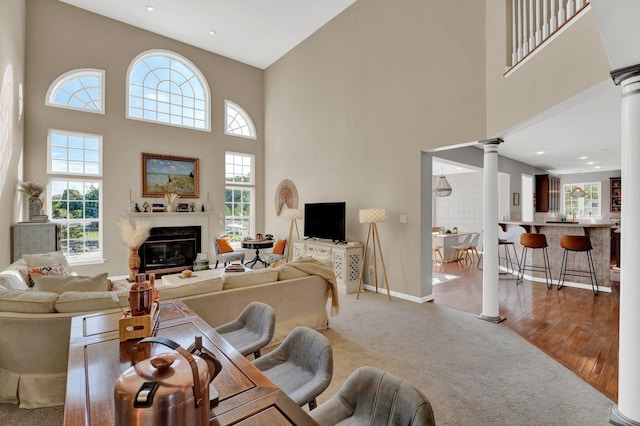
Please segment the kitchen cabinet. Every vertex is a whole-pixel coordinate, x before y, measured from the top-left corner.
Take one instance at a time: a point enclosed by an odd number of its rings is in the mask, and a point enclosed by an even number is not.
[[[536,212],[557,212],[561,210],[561,201],[560,190],[561,192],[560,178],[549,174],[535,175],[536,181]]]
[[[614,177],[610,179],[610,212],[620,213],[621,211],[622,200],[621,183],[621,177]]]

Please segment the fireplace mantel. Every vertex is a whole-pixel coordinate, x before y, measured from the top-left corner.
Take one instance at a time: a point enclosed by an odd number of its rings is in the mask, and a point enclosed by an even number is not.
[[[168,212],[144,213],[130,212],[126,213],[132,220],[145,220],[150,222],[152,227],[195,226],[201,226],[201,251],[208,254],[209,259],[215,259],[215,253],[209,253],[209,222],[210,212]]]

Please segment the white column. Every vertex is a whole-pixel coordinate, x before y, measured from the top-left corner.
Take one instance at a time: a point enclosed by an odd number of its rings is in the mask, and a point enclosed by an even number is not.
[[[640,264],[637,260],[637,242],[640,238],[640,223],[637,219],[640,212],[640,197],[633,195],[640,193],[640,167],[636,164],[640,155],[640,85],[640,65],[611,72],[614,82],[622,86],[621,158],[621,176],[626,196],[622,199],[621,224],[623,228],[621,234],[621,257],[619,335],[619,372],[618,405],[613,408],[610,422],[617,425],[640,425],[640,405],[638,401],[640,397],[640,335],[637,327],[640,322],[640,288],[637,284],[637,278],[640,274]]]
[[[484,146],[484,167],[483,236],[484,240],[483,247],[483,291],[482,312],[478,318],[493,322],[500,322],[504,320],[499,314],[499,280],[498,257],[498,221],[499,217],[498,206],[498,160],[497,155],[498,145],[504,141],[500,137],[479,142]]]

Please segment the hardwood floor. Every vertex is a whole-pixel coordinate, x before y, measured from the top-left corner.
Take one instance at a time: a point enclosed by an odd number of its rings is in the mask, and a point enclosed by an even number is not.
[[[505,324],[617,403],[618,389],[619,292],[619,282],[612,282],[613,293],[600,292],[595,296],[588,290],[566,287],[557,292],[555,284],[549,291],[544,283],[525,281],[516,287],[515,276],[501,274],[499,283],[500,305],[500,315],[506,318]],[[474,265],[466,267],[455,263],[435,266],[433,271],[459,276],[458,279],[434,285],[435,303],[478,315],[482,310],[482,272]]]

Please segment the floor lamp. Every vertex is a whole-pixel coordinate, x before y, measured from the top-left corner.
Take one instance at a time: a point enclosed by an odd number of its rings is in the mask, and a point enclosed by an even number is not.
[[[368,223],[369,225],[366,243],[365,245],[359,283],[357,293],[357,299],[359,299],[364,277],[365,262],[369,244],[369,240],[372,239],[373,253],[373,258],[376,293],[378,292],[377,254],[378,252],[381,262],[387,291],[389,300],[391,300],[383,254],[381,249],[377,227],[377,222],[384,222],[386,218],[386,211],[383,209],[359,209],[359,223]]]
[[[290,220],[290,226],[289,235],[287,243],[287,249],[286,262],[289,262],[291,259],[291,255],[292,239],[294,224],[296,232],[297,238],[299,240],[299,232],[297,224],[297,219],[303,219],[303,209],[284,209],[284,217]]]

